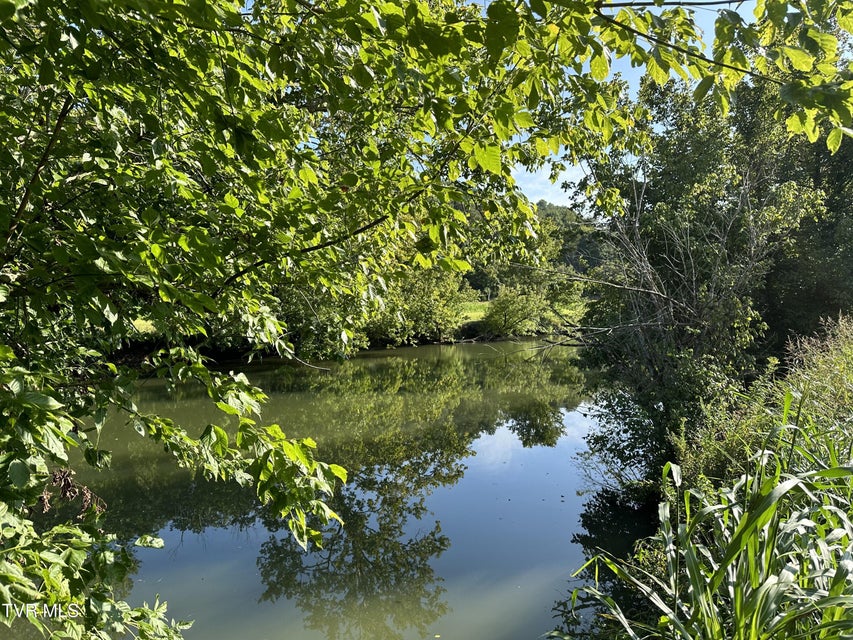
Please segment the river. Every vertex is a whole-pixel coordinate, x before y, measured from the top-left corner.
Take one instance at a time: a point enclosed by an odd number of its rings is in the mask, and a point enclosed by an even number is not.
[[[271,396],[263,411],[263,422],[278,422],[290,437],[312,436],[318,444],[317,458],[346,466],[351,479],[331,504],[346,524],[327,529],[323,549],[305,553],[294,543],[284,524],[254,503],[250,490],[209,484],[175,468],[168,455],[119,419],[104,428],[101,445],[114,451],[111,472],[79,476],[108,504],[105,526],[127,542],[145,533],[162,537],[164,549],[136,548],[137,571],[123,588],[131,603],[152,602],[157,595],[168,601],[170,618],[196,620],[185,636],[189,640],[402,640],[432,638],[447,640],[515,640],[536,638],[558,625],[554,607],[570,593],[571,574],[584,563],[584,550],[571,539],[579,532],[586,478],[576,458],[590,421],[583,406],[583,376],[571,362],[572,352],[564,348],[541,349],[528,342],[419,347],[367,353],[323,371],[274,363],[247,370],[247,375]],[[202,392],[189,388],[170,395],[156,381],[142,385],[138,400],[141,410],[161,412],[199,432],[208,421],[224,421]]]

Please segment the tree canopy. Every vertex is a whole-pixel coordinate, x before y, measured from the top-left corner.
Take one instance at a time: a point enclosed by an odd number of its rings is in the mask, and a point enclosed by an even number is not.
[[[734,85],[746,76],[766,76],[792,108],[786,124],[814,139],[820,121],[829,123],[828,147],[836,149],[851,123],[851,83],[835,31],[853,27],[851,2],[757,2],[754,25],[721,0],[713,48],[702,51],[689,3],[494,1],[486,7],[449,0],[387,2],[178,0],[1,0],[0,5],[0,125],[7,143],[0,151],[0,513],[0,603],[83,606],[85,617],[30,622],[54,628],[52,637],[102,637],[130,632],[147,637],[172,637],[180,632],[160,604],[131,609],[110,588],[126,570],[123,552],[96,523],[103,502],[74,480],[68,451],[79,448],[90,465],[109,466],[109,452],[100,448],[98,436],[108,410],[123,411],[131,428],[162,443],[181,464],[214,478],[252,485],[260,501],[272,505],[302,543],[319,539],[306,518],[335,518],[322,500],[345,475],[343,469],[314,460],[311,440],[289,441],[280,427],[258,422],[263,394],[240,375],[222,373],[201,355],[226,326],[257,348],[291,352],[279,295],[281,284],[297,296],[304,282],[326,296],[354,301],[352,309],[386,289],[386,279],[412,266],[465,270],[468,256],[488,251],[521,251],[533,229],[531,209],[510,176],[515,164],[537,167],[563,148],[573,157],[601,155],[637,143],[628,133],[641,113],[619,102],[619,87],[607,79],[612,58],[625,56],[659,82],[674,74],[697,80],[696,92],[726,104]],[[222,412],[222,422],[195,434],[166,419],[139,411],[133,400],[134,381],[145,375],[201,383]],[[81,520],[39,530],[31,516],[50,507],[50,500],[82,500]],[[140,346],[136,340],[142,319],[157,328],[157,341]],[[346,315],[340,316],[340,338],[348,341]]]

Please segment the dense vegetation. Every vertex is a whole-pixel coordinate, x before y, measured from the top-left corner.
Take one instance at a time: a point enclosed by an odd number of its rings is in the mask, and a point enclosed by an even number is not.
[[[735,401],[708,407],[709,423],[698,446],[685,455],[684,466],[666,464],[663,473],[668,496],[659,508],[659,533],[643,543],[631,564],[606,553],[590,561],[604,566],[646,603],[639,616],[625,615],[624,602],[632,602],[637,613],[636,599],[619,603],[596,586],[583,590],[610,613],[586,630],[595,637],[714,638],[846,638],[852,628],[853,585],[850,578],[850,543],[853,533],[850,512],[853,443],[849,427],[853,411],[853,360],[853,323],[845,319],[833,324],[824,339],[801,339],[792,346],[792,365],[784,379],[763,379]],[[612,581],[607,581],[607,591],[619,592]]]
[[[508,264],[549,245],[510,173],[517,164],[537,168],[562,149],[593,167],[655,149],[655,129],[643,132],[644,108],[624,100],[620,83],[608,80],[611,57],[628,58],[661,85],[673,74],[697,82],[694,93],[726,108],[744,77],[760,78],[780,89],[788,129],[816,140],[825,126],[827,148],[836,152],[853,119],[851,88],[833,31],[852,28],[850,3],[759,3],[753,25],[731,10],[720,11],[712,50],[701,52],[692,14],[681,6],[496,0],[486,7],[448,0],[426,2],[125,0],[113,3],[7,0],[0,2],[0,125],[7,143],[0,153],[0,417],[0,603],[19,607],[31,602],[82,616],[28,620],[51,637],[179,637],[183,624],[169,621],[160,602],[131,609],[116,590],[131,566],[130,553],[99,521],[104,502],[74,478],[68,450],[79,449],[88,465],[108,468],[111,454],[99,445],[107,411],[122,412],[129,428],[163,445],[179,464],[212,479],[245,485],[287,525],[300,544],[322,540],[311,522],[338,518],[325,502],[346,474],[342,467],[315,460],[313,440],[289,440],[280,426],[259,421],[264,394],[239,374],[223,374],[204,354],[225,345],[292,356],[296,349],[345,352],[362,326],[400,341],[443,334],[402,293],[458,292],[454,278],[478,263],[497,285],[493,332],[527,331],[510,303],[546,300],[559,314],[578,292],[547,271],[488,272],[488,264]],[[221,415],[198,434],[134,403],[135,381],[143,377],[200,382]],[[737,315],[753,306],[725,303],[717,327],[746,322],[724,345],[723,371],[743,371],[753,318]],[[822,244],[823,228],[802,226],[801,242],[822,251],[825,264],[847,265]],[[31,515],[71,504],[79,514],[46,527],[37,526]],[[772,284],[781,299],[797,299],[797,287],[780,272]],[[617,186],[601,181],[598,203],[613,207]],[[674,201],[661,210],[661,225],[677,223]],[[793,229],[799,217],[775,204],[773,211]],[[821,179],[844,179],[843,165],[828,165]],[[707,206],[698,210],[708,230],[718,223]],[[844,232],[844,214],[834,210],[834,231]],[[691,347],[678,342],[674,358],[686,358]],[[231,435],[221,426],[232,416],[239,424]],[[153,328],[152,338],[138,341],[140,326]],[[156,546],[160,541],[143,535],[137,543]],[[383,329],[383,314],[401,321]],[[829,291],[830,306],[847,293]],[[704,310],[702,297],[684,303]]]
[[[772,360],[784,358],[787,340],[819,330],[822,320],[850,310],[853,280],[842,275],[850,266],[843,231],[850,223],[850,183],[846,176],[832,169],[838,158],[850,153],[849,143],[835,156],[789,139],[783,125],[766,120],[769,88],[761,83],[742,85],[734,94],[731,112],[723,115],[711,104],[696,104],[684,84],[657,86],[644,83],[637,102],[649,112],[649,151],[643,155],[613,156],[604,163],[589,161],[596,179],[623,195],[619,216],[598,208],[596,212],[605,229],[600,235],[604,259],[592,273],[597,284],[586,287],[591,299],[583,325],[608,328],[604,339],[587,330],[593,349],[587,352],[590,363],[603,367],[609,379],[609,391],[601,397],[600,407],[624,428],[618,437],[608,428],[592,438],[592,448],[604,454],[610,467],[623,475],[656,483],[663,465],[695,446],[695,436],[705,422],[707,404],[739,392],[757,378]]]
[[[608,384],[598,397],[599,426],[589,437],[588,461],[602,465],[611,483],[588,504],[588,513],[601,515],[601,504],[640,514],[660,498],[658,533],[634,549],[623,546],[596,556],[581,572],[595,584],[561,605],[567,626],[595,637],[714,638],[846,638],[853,627],[853,588],[849,577],[851,472],[851,352],[853,340],[849,315],[853,280],[842,275],[851,267],[846,231],[850,224],[850,181],[834,164],[851,150],[845,141],[838,156],[788,140],[784,128],[762,117],[768,103],[768,87],[760,82],[739,87],[728,115],[692,100],[688,88],[671,82],[665,86],[643,85],[637,100],[651,113],[649,155],[612,157],[604,163],[590,162],[598,181],[621,194],[619,217],[600,210],[603,255],[585,320],[592,344],[587,359],[603,368]],[[590,626],[577,626],[576,614],[593,601],[608,614]],[[607,327],[605,338],[590,333],[590,327]]]

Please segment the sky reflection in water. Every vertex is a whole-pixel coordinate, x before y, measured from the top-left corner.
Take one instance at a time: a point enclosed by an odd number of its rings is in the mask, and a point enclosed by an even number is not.
[[[140,549],[131,601],[152,600],[157,593],[168,599],[171,617],[197,620],[187,639],[404,640],[421,638],[511,640],[535,638],[555,626],[551,607],[566,594],[570,574],[584,562],[581,547],[572,543],[583,501],[576,493],[585,482],[572,455],[581,448],[588,421],[576,410],[582,380],[565,357],[544,362],[514,345],[500,350],[468,347],[404,350],[345,363],[329,377],[289,373],[264,389],[274,388],[265,419],[290,424],[289,434],[310,433],[319,441],[318,458],[340,462],[350,470],[352,480],[334,505],[348,525],[328,534],[325,551],[302,553],[284,528],[262,510],[242,513],[243,498],[235,493],[216,498],[217,486],[199,485],[181,508],[197,512],[149,518],[165,541],[164,550]],[[146,491],[168,491],[187,480],[166,480],[158,473],[149,478]],[[136,450],[124,460],[128,469],[162,469]],[[188,396],[173,405],[178,412],[200,415],[200,399]],[[133,496],[114,497],[115,512],[136,513]],[[115,458],[122,461],[121,444]]]

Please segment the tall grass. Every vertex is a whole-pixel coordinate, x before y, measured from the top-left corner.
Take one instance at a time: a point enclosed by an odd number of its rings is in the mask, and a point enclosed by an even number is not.
[[[853,638],[853,460],[853,392],[853,323],[841,319],[823,340],[798,342],[798,363],[785,380],[761,390],[762,406],[747,397],[744,404],[755,412],[752,423],[766,425],[760,445],[742,467],[747,471],[720,487],[708,482],[685,489],[679,467],[669,463],[664,470],[664,482],[669,485],[672,498],[659,505],[660,532],[647,544],[640,562],[627,563],[602,553],[581,569],[608,570],[643,595],[657,613],[657,620],[630,621],[616,602],[595,585],[574,592],[573,603],[583,591],[603,604],[606,616],[618,623],[624,637],[703,640],[816,639]],[[731,413],[745,419],[744,411]]]

